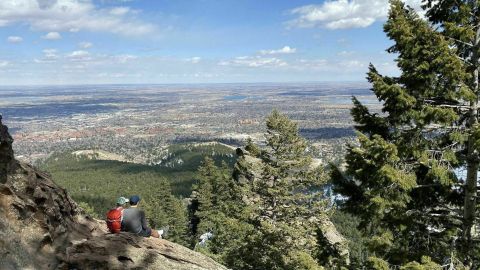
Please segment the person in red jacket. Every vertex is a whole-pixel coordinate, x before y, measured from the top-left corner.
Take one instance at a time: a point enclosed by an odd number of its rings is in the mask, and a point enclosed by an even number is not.
[[[107,221],[106,219],[108,230],[112,233],[119,233],[122,229],[122,225],[124,208],[125,208],[128,201],[130,200],[124,197],[119,197],[116,204],[116,208],[109,210],[107,214]]]

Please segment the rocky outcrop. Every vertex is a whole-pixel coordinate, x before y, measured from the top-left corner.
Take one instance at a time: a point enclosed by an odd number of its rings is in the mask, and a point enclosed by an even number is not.
[[[8,168],[14,159],[14,155],[12,147],[13,139],[8,132],[8,128],[4,125],[2,123],[2,115],[0,115],[0,183],[5,183],[7,178],[7,172]]]
[[[156,269],[197,270],[205,269],[214,270],[226,270],[226,268],[218,264],[211,259],[182,246],[165,240],[150,238],[137,237],[129,233],[122,233],[118,234],[103,234],[93,239],[86,239],[74,242],[73,245],[67,248],[66,253],[60,268],[72,269],[72,267],[78,269]]]
[[[64,190],[51,181],[48,175],[39,171],[27,164],[14,161],[8,167],[6,182],[0,185],[0,269],[55,269],[57,265],[57,254],[62,254],[70,242],[79,239],[92,238],[98,235],[106,233],[100,223],[82,214],[80,209]]]
[[[262,159],[252,156],[246,149],[237,148],[236,153],[238,157],[236,164],[234,166],[233,177],[237,182],[241,184],[245,184],[257,180],[261,178],[263,168],[262,167]]]
[[[0,269],[4,270],[15,269],[170,269],[174,270],[193,269],[227,269],[209,258],[179,245],[164,240],[140,237],[127,233],[115,235],[107,233],[106,226],[103,221],[93,219],[86,215],[69,196],[65,190],[54,183],[49,175],[27,164],[16,161],[13,157],[12,140],[7,128],[0,122],[0,178],[0,204]]]
[[[342,264],[349,265],[350,263],[350,257],[348,243],[346,238],[338,232],[335,226],[328,217],[324,217],[319,220],[319,234],[320,232],[319,238],[322,241],[325,248],[329,249],[329,253],[334,255]]]

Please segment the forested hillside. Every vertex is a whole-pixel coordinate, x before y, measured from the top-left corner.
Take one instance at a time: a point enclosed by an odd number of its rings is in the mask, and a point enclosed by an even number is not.
[[[224,162],[233,166],[234,160],[234,154],[232,148],[219,144],[179,144],[167,148],[163,155],[161,164],[155,165],[147,165],[130,163],[112,160],[100,160],[90,155],[85,156],[68,153],[53,155],[41,164],[41,168],[49,172],[58,184],[66,188],[72,197],[93,216],[103,218],[108,209],[114,206],[116,199],[120,196],[128,197],[135,194],[141,195],[148,218],[153,227],[170,226],[170,232],[169,239],[180,243],[188,243],[186,233],[188,228],[186,202],[182,199],[190,196],[193,185],[196,181],[196,171],[206,155],[211,157],[219,163]]]
[[[191,191],[191,187],[194,182],[194,175],[198,167],[206,156],[210,156],[219,163],[223,161],[230,165],[234,165],[235,159],[234,149],[223,144],[211,143],[201,143],[197,144],[173,144],[158,154],[156,165],[149,165],[96,158],[94,154],[80,155],[78,150],[75,154],[69,153],[54,154],[40,164],[41,168],[51,173],[59,184],[66,186],[73,196],[93,196],[94,200],[105,195],[102,191],[112,188],[112,195],[124,191],[130,193],[129,189],[133,189],[132,182],[137,186],[143,186],[147,188],[155,179],[162,178],[171,183],[174,195],[184,197],[188,197]],[[131,191],[139,191],[137,188]]]

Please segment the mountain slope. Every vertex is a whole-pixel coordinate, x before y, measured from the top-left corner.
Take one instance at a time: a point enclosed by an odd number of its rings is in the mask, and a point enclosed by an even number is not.
[[[6,126],[2,125],[0,117],[0,269],[136,269],[171,269],[175,270],[192,269],[227,269],[209,258],[179,245],[161,239],[145,238],[126,233],[117,235],[107,234],[104,221],[93,219],[85,215],[64,189],[55,184],[47,173],[42,172],[27,164],[16,161],[13,156],[12,145],[13,141],[7,130]]]

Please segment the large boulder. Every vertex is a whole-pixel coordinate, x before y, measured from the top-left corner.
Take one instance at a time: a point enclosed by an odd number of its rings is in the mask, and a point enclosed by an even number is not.
[[[66,253],[61,259],[64,263],[60,264],[60,268],[71,269],[72,267],[78,269],[154,269],[197,270],[207,269],[216,270],[226,270],[226,268],[220,265],[211,259],[199,253],[194,252],[186,247],[161,239],[138,237],[132,234],[123,232],[119,234],[103,234],[93,239],[84,239],[79,241],[75,241],[71,246],[67,248]]]
[[[16,161],[13,157],[12,140],[7,128],[0,121],[0,178],[0,210],[0,270],[19,269],[169,269],[173,270],[194,269],[227,269],[209,258],[179,245],[161,239],[145,238],[127,233],[115,234],[107,234],[105,222],[91,218],[85,214],[71,198],[65,190],[54,183],[49,175],[27,164]]]

